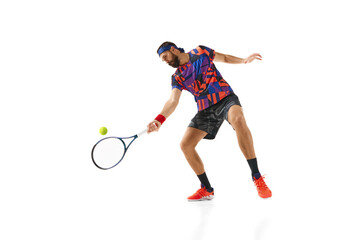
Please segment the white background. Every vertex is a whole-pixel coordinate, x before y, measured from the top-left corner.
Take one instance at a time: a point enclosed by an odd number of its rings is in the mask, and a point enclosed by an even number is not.
[[[359,105],[359,16],[355,1],[208,1],[38,1],[5,1],[0,2],[0,102],[1,110],[0,161],[0,239],[158,239],[212,239],[360,239],[358,230],[359,204],[358,183],[360,122]],[[128,136],[142,130],[161,110],[171,91],[170,77],[174,69],[161,62],[155,52],[163,41],[172,41],[187,51],[199,45],[204,45],[223,53],[243,57],[258,51],[264,59],[247,65],[216,64],[219,70],[240,98],[248,124],[252,132],[260,169],[273,192],[271,200],[260,199],[251,181],[249,168],[238,147],[234,130],[225,122],[215,141],[203,140],[198,147],[216,196],[212,202],[188,203],[185,198],[199,188],[199,182],[180,151],[179,144],[187,125],[197,110],[192,96],[184,91],[177,109],[159,131],[134,142],[122,164],[109,171],[98,170],[91,162],[90,153],[93,144],[102,137],[97,130],[106,125],[110,135]]]

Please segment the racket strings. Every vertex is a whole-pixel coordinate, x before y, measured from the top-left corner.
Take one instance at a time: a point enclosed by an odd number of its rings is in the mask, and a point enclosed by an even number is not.
[[[122,159],[126,151],[125,144],[121,139],[117,138],[113,137],[115,138],[108,138],[101,141],[94,147],[93,152],[93,160],[96,165],[100,168],[104,169],[108,169],[113,167],[117,165]]]

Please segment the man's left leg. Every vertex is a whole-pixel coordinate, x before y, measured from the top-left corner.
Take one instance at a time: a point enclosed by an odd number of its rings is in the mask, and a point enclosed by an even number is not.
[[[243,112],[242,107],[241,107],[237,105],[234,105],[229,109],[228,114],[228,120],[236,132],[239,146],[244,155],[247,160],[251,159],[256,158],[255,151],[254,149],[252,136],[250,131],[246,123]]]
[[[251,169],[252,173],[252,178],[257,188],[260,197],[265,198],[271,197],[272,193],[265,183],[258,169],[256,156],[255,153],[252,136],[250,131],[246,123],[242,107],[238,105],[232,105],[228,112],[228,121],[232,126],[236,132],[237,137],[239,146],[245,157]]]

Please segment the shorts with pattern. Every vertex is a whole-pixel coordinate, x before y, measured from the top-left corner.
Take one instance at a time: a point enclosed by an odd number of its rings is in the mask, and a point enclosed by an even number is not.
[[[204,131],[208,133],[204,138],[210,140],[215,139],[216,135],[224,120],[228,120],[228,111],[233,105],[237,105],[241,106],[240,102],[237,96],[233,93],[226,97],[216,104],[209,107],[197,113],[188,126],[194,128]]]

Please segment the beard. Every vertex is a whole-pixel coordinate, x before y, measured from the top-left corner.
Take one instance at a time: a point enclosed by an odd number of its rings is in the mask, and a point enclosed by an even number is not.
[[[176,68],[178,68],[180,66],[180,62],[178,56],[177,56],[172,53],[171,53],[173,57],[173,60],[168,63],[171,67]]]

